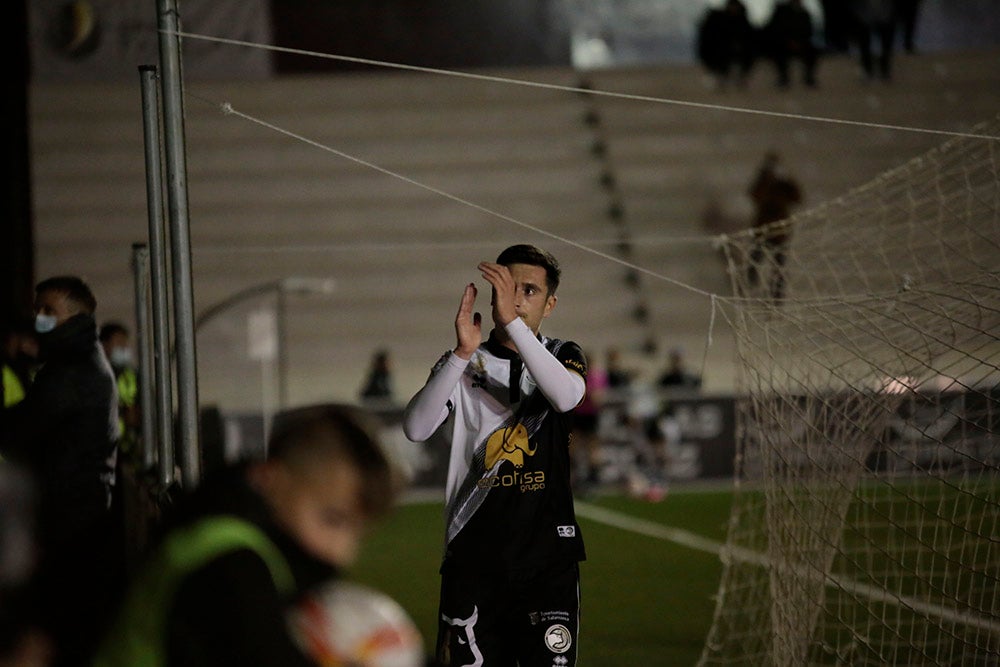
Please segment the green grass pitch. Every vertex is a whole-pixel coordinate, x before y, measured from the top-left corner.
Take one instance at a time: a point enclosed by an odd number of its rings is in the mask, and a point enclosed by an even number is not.
[[[578,518],[586,541],[588,560],[581,565],[582,614],[579,664],[583,667],[634,665],[693,665],[697,661],[712,620],[714,602],[722,567],[717,555],[582,517]],[[373,529],[351,577],[393,596],[417,623],[429,650],[436,632],[439,563],[444,523],[441,502],[403,504]],[[652,503],[619,495],[609,495],[586,500],[590,504],[665,527],[682,529],[712,540],[723,542],[733,494],[729,492],[675,489],[662,502]]]

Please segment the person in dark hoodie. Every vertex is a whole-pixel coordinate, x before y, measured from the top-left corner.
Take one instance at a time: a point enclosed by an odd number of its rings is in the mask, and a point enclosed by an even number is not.
[[[94,663],[95,667],[172,666],[201,667],[229,665],[291,667],[317,664],[296,641],[286,622],[289,610],[302,596],[335,579],[355,560],[368,523],[391,508],[398,485],[376,435],[376,429],[358,409],[345,405],[323,404],[292,409],[275,417],[266,460],[234,464],[217,470],[181,500],[165,519],[161,540],[135,579]]]
[[[22,466],[33,478],[38,490],[37,542],[40,553],[34,586],[40,625],[50,635],[55,647],[54,665],[80,665],[90,654],[122,578],[122,563],[117,550],[111,505],[117,433],[117,398],[113,373],[98,343],[95,318],[96,300],[89,286],[76,276],[56,276],[40,282],[35,288],[35,328],[39,335],[40,367],[23,400],[8,412],[0,444],[2,457]]]

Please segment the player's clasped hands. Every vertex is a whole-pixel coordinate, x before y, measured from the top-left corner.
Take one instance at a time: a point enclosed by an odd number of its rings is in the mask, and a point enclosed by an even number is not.
[[[492,262],[482,262],[477,266],[485,279],[493,286],[493,320],[499,324],[506,324],[517,318],[515,303],[516,284],[508,267]],[[468,283],[463,293],[455,323],[457,342],[455,353],[462,358],[469,359],[482,341],[481,314],[473,310],[478,291],[474,283]]]
[[[517,318],[515,304],[516,284],[509,268],[493,262],[481,262],[478,267],[484,278],[493,286],[493,318],[495,323],[499,325],[505,325]]]

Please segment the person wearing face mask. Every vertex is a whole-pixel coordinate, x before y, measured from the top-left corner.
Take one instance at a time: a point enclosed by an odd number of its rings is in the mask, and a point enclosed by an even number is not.
[[[99,344],[95,319],[96,300],[89,286],[77,276],[57,276],[41,281],[35,288],[35,320],[41,364],[22,401],[9,410],[0,439],[0,453],[7,460],[24,467],[32,475],[38,491],[38,538],[39,560],[34,583],[39,623],[55,643],[54,666],[83,664],[87,660],[117,593],[122,577],[111,504],[118,432],[117,394],[114,376]]]
[[[99,340],[114,373],[118,395],[119,431],[118,447],[121,453],[126,455],[133,451],[138,441],[140,427],[138,399],[138,377],[135,369],[133,353],[130,344],[129,330],[120,322],[113,321],[102,324],[99,334]]]

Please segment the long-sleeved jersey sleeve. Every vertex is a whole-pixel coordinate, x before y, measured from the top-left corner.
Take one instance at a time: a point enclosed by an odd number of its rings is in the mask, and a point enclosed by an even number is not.
[[[427,440],[445,420],[449,413],[449,401],[454,390],[469,362],[452,353],[448,353],[443,361],[437,365],[424,387],[410,400],[405,409],[403,425],[404,433],[409,440],[419,442]]]
[[[585,378],[580,374],[567,369],[559,359],[552,355],[522,320],[516,319],[504,326],[515,344],[522,360],[534,378],[539,388],[552,405],[560,412],[566,412],[576,407],[582,400],[586,392]]]

